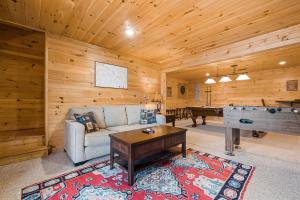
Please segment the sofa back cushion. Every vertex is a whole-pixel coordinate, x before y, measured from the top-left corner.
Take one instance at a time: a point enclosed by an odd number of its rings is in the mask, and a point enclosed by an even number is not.
[[[106,128],[106,126],[104,118],[103,107],[74,107],[69,110],[68,119],[75,120],[74,114],[82,114],[90,112],[93,112],[95,115],[96,121],[99,128]]]
[[[113,105],[111,106],[105,106],[103,107],[104,111],[104,116],[106,126],[109,127],[124,125],[127,125],[127,118],[126,114],[125,107],[124,105]]]
[[[126,110],[128,122],[128,125],[137,124],[139,124],[140,118],[140,114],[142,109],[144,109],[144,106],[142,105],[126,105]]]

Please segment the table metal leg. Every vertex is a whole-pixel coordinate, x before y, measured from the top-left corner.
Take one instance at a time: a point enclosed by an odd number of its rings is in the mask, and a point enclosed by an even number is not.
[[[236,149],[240,149],[241,148],[240,145],[240,129],[233,129],[233,138],[234,144]]]
[[[225,154],[228,155],[232,156],[234,155],[233,152],[233,129],[231,128],[226,128],[225,131]]]

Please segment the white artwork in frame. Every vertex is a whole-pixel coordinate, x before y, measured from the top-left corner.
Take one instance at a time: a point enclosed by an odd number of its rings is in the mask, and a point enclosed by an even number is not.
[[[128,70],[126,67],[122,67],[110,64],[98,62],[96,62],[95,73],[95,86],[98,87],[114,88],[127,89],[128,87]]]

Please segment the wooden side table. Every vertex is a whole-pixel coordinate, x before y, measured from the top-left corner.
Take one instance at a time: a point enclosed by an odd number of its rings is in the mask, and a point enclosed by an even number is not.
[[[169,114],[165,115],[166,119],[166,123],[172,123],[172,126],[175,127],[175,124],[176,116],[172,114]]]

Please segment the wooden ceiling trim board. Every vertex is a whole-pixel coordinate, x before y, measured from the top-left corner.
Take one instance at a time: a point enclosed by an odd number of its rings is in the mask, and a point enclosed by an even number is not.
[[[300,43],[300,24],[295,26],[265,34],[246,40],[241,41],[233,44],[210,50],[204,53],[190,57],[185,60],[182,60],[168,63],[163,71],[168,72],[175,71],[187,67],[195,67],[198,65],[211,63],[223,60],[230,59],[255,53],[285,46]]]
[[[30,26],[24,25],[7,20],[1,19],[0,20],[0,24],[3,24],[11,26],[18,28],[27,30],[40,32],[45,33],[45,30],[39,29],[40,28],[35,28]]]

